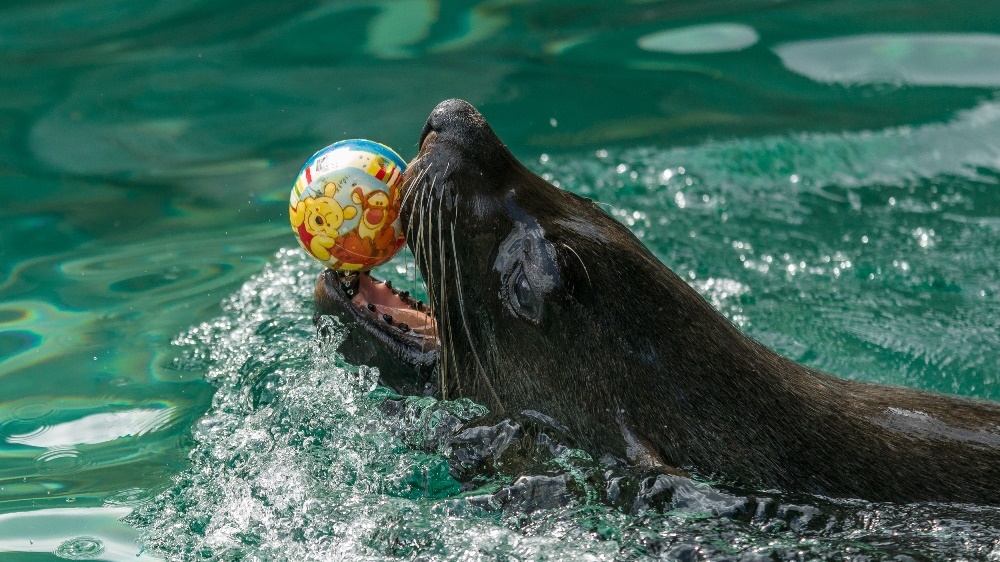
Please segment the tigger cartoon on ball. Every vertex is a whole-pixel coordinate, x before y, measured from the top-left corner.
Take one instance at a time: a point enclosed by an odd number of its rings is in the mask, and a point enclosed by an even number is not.
[[[373,141],[354,139],[339,142],[320,150],[308,160],[300,172],[292,189],[289,209],[291,224],[301,246],[311,255],[331,268],[343,271],[366,271],[386,262],[398,252],[405,243],[399,218],[401,178],[406,166],[401,157],[389,148]]]

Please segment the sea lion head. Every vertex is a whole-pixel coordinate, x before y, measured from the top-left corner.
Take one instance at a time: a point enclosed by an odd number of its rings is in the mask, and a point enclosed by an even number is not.
[[[499,414],[535,410],[552,416],[584,441],[621,438],[620,425],[630,416],[621,406],[623,389],[645,388],[649,369],[661,369],[670,359],[662,356],[661,335],[690,315],[670,293],[677,291],[689,296],[692,290],[658,261],[631,232],[592,201],[556,187],[526,168],[514,157],[475,108],[460,99],[440,103],[429,116],[419,140],[419,153],[404,173],[402,215],[408,243],[428,292],[429,307],[420,306],[407,295],[394,294],[367,274],[346,278],[328,270],[321,276],[316,291],[317,315],[335,314],[358,326],[341,348],[349,359],[379,366],[387,385],[434,389],[446,397],[469,396]],[[678,353],[683,353],[684,334],[678,334]],[[410,373],[402,384],[396,372]]]

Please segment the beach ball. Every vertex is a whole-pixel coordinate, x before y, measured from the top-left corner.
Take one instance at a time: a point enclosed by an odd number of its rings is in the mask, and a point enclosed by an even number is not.
[[[406,164],[396,152],[380,143],[361,139],[339,141],[319,151],[305,163],[292,187],[289,204],[290,221],[299,244],[312,256],[332,269],[343,271],[367,271],[387,261],[397,253],[405,243],[399,214],[401,202],[401,183]]]

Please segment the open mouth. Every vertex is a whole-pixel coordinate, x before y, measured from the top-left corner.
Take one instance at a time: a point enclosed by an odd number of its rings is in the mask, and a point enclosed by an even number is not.
[[[320,277],[316,290],[317,302],[325,302],[325,312],[337,314],[344,320],[352,321],[391,349],[408,354],[425,354],[438,351],[439,346],[437,327],[431,309],[420,301],[412,297],[408,291],[395,289],[390,282],[378,279],[367,272],[340,272],[327,269]],[[346,313],[350,318],[342,318]]]
[[[352,328],[339,348],[347,359],[356,363],[378,366],[383,373],[402,369],[426,374],[431,372],[437,364],[441,348],[437,325],[432,309],[415,298],[407,291],[394,288],[390,282],[381,280],[366,272],[342,272],[328,269],[319,276],[315,288],[314,300],[317,321],[323,315],[336,316],[346,325]],[[423,132],[420,141],[419,159],[436,136],[433,130]],[[404,192],[415,187],[404,179]]]

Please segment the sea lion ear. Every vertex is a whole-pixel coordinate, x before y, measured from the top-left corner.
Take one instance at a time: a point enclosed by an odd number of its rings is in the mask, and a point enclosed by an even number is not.
[[[545,302],[555,290],[563,285],[558,254],[555,246],[545,238],[543,229],[535,222],[518,222],[511,233],[500,245],[493,268],[501,275],[501,298],[506,308],[513,314],[536,324],[541,322],[545,306]]]

